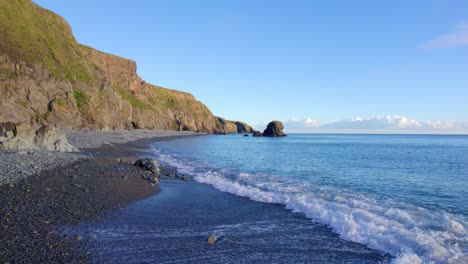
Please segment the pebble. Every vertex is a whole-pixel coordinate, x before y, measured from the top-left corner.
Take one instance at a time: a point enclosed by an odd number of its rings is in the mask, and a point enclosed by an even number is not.
[[[209,235],[207,239],[207,243],[213,245],[216,243],[217,239],[214,235]]]

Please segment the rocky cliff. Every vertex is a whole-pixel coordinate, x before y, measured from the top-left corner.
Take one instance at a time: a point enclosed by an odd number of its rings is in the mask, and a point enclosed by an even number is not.
[[[56,125],[62,128],[73,129],[83,128],[98,129],[125,129],[140,128],[174,130],[186,130],[211,133],[233,133],[250,129],[248,125],[238,122],[221,123],[219,118],[215,117],[205,105],[198,101],[190,94],[149,84],[144,81],[138,76],[136,62],[106,53],[77,43],[67,22],[61,17],[36,5],[29,0],[0,0],[0,94],[0,124],[30,122],[47,125]]]
[[[237,121],[231,121],[220,117],[215,117],[217,118],[218,126],[217,133],[224,134],[246,133],[253,133],[255,130],[247,124],[243,122]]]

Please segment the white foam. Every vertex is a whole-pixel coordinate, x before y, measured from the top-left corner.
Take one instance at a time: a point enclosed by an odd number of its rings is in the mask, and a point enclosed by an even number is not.
[[[467,251],[468,237],[466,216],[455,215],[442,211],[431,211],[408,204],[398,203],[391,200],[382,201],[368,195],[367,196],[327,186],[316,186],[296,180],[274,175],[241,173],[235,176],[226,174],[209,168],[205,165],[198,167],[197,163],[187,161],[183,163],[173,156],[159,153],[158,157],[161,161],[177,168],[184,173],[193,174],[196,181],[212,185],[219,190],[260,202],[283,204],[287,209],[302,213],[309,218],[329,226],[343,239],[364,244],[373,249],[388,253],[395,257],[394,263],[468,263],[468,256]]]

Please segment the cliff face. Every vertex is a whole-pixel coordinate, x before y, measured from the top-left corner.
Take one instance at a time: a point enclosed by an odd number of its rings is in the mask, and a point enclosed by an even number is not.
[[[243,122],[237,121],[232,121],[219,117],[215,117],[217,118],[218,126],[217,132],[220,133],[225,134],[246,133],[253,133],[255,130],[247,124]]]
[[[134,61],[101,52],[89,47],[78,44],[72,34],[70,27],[63,18],[34,4],[29,0],[0,0],[0,100],[0,123],[34,122],[44,124],[51,124],[70,129],[83,128],[99,129],[136,128],[179,130],[186,130],[211,133],[223,133],[224,127],[205,105],[198,101],[190,94],[145,83],[137,73],[137,67]],[[230,124],[229,131],[235,131]]]

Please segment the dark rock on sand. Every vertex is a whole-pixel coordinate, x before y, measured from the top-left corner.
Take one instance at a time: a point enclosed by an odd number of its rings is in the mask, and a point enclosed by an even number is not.
[[[135,162],[134,165],[148,171],[151,171],[153,174],[158,175],[159,175],[160,170],[158,164],[159,163],[155,160],[149,159],[150,158],[146,158],[144,159],[140,159]]]
[[[283,132],[284,126],[280,121],[273,121],[271,122],[270,122],[265,130],[264,129],[263,136],[268,137],[281,137],[288,136]]]
[[[263,135],[264,134],[259,131],[255,131],[252,135],[254,137],[262,137]]]

